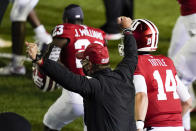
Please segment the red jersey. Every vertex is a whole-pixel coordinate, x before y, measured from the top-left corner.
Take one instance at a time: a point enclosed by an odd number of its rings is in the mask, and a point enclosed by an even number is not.
[[[180,4],[181,15],[183,16],[188,15],[195,13],[196,13],[196,0],[178,0],[178,1]]]
[[[90,27],[83,25],[79,25],[67,23],[64,24],[56,26],[53,32],[53,37],[58,38],[65,38],[69,40],[69,41],[68,45],[63,48],[61,52],[60,59],[61,62],[73,72],[77,74],[84,75],[80,61],[80,59],[77,59],[75,55],[76,55],[76,53],[84,51],[87,46],[91,43],[98,43],[104,45],[106,44],[104,39],[105,35],[105,34],[102,30]]]
[[[146,113],[145,127],[157,127],[178,126],[182,126],[182,118],[181,113],[182,111],[181,106],[181,102],[178,95],[176,91],[177,86],[177,82],[175,78],[176,74],[176,70],[173,64],[172,60],[167,57],[160,55],[156,56],[152,55],[139,55],[138,58],[138,64],[134,75],[142,75],[145,79],[146,84],[147,88],[148,102],[149,102],[148,106],[147,115]]]

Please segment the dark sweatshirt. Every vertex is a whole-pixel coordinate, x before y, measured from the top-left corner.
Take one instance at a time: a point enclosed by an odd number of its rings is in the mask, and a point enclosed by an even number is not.
[[[100,71],[96,72],[90,77],[82,76],[75,74],[70,71],[65,67],[49,59],[45,59],[41,68],[44,72],[46,74],[66,89],[73,92],[79,93],[83,97],[84,101],[84,119],[87,126],[88,131],[136,131],[134,116],[134,112],[135,90],[133,83],[133,76],[137,63],[137,50],[136,43],[134,37],[130,34],[125,34],[124,43],[124,51],[125,55],[123,59],[113,71],[109,68],[104,69]]]

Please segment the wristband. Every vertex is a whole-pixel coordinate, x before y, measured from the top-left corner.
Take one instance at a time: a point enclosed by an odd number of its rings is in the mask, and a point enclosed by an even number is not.
[[[42,56],[41,53],[39,56],[37,53],[35,60],[32,61],[32,63],[36,63],[37,61],[41,60]]]
[[[122,33],[125,35],[128,34],[132,34],[132,30],[130,28],[127,28],[123,29]]]
[[[41,63],[36,63],[41,67],[44,63],[43,58],[42,60],[41,58]]]
[[[136,123],[136,128],[139,129],[143,129],[144,127],[144,122],[141,120],[137,120]]]

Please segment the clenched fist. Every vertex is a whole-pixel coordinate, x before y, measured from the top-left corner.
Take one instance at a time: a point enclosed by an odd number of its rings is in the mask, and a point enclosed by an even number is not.
[[[132,20],[131,18],[123,16],[119,16],[121,17],[118,17],[117,21],[119,25],[120,24],[122,28],[131,28]]]
[[[38,48],[36,44],[35,43],[31,43],[25,42],[26,46],[27,46],[26,51],[31,59],[34,60],[36,59],[37,51],[38,53]]]

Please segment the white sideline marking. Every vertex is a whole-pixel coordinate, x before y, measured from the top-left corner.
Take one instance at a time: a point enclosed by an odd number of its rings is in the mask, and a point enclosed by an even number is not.
[[[12,45],[10,41],[7,41],[0,38],[0,47],[2,48],[6,47],[10,47]]]
[[[0,58],[7,58],[11,59],[13,55],[9,53],[0,53]],[[22,58],[26,61],[31,62],[32,60],[31,59],[26,57],[27,56],[22,56]]]
[[[7,41],[1,38],[0,39],[0,48],[9,47],[12,45],[11,41]],[[6,58],[11,59],[13,55],[9,53],[0,53],[0,58]],[[26,57],[27,56],[22,56],[22,58],[26,61],[31,62],[32,60],[31,59]]]

